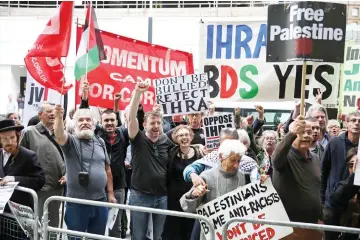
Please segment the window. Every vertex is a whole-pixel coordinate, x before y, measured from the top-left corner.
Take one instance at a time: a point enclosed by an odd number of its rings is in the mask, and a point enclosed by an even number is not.
[[[351,14],[353,18],[354,17],[358,17],[359,15],[359,8],[353,7],[352,10]]]

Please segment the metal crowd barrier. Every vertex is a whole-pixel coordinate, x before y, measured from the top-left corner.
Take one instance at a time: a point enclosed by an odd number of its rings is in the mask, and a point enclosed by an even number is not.
[[[40,234],[38,226],[39,217],[38,214],[38,197],[35,191],[31,189],[23,187],[17,186],[14,190],[25,192],[31,195],[32,197],[34,206],[33,207],[35,220],[33,221],[26,222],[32,225],[34,235],[30,238],[25,238],[25,234],[13,214],[4,212],[3,214],[0,214],[0,238],[4,240],[8,240],[19,239],[23,240],[26,239],[34,240],[38,240],[40,236]]]
[[[279,221],[262,219],[244,218],[234,218],[230,220],[224,225],[222,236],[226,236],[227,234],[228,229],[229,225],[236,222],[257,223],[276,226],[292,227],[297,228],[309,229],[326,231],[339,232],[347,233],[360,234],[360,229],[358,228],[343,227],[330,225],[316,224],[305,223],[297,222],[293,222]]]
[[[126,210],[158,214],[179,217],[189,218],[193,219],[197,219],[203,221],[208,225],[210,232],[211,239],[215,239],[215,233],[214,228],[211,223],[206,217],[196,214],[179,212],[175,211],[157,209],[151,208],[132,206],[127,205],[123,204],[117,204],[102,202],[80,199],[66,197],[56,196],[52,196],[47,199],[44,204],[43,223],[43,239],[52,240],[59,239],[59,235],[73,236],[69,239],[80,239],[84,237],[88,239],[101,240],[115,240],[119,238],[117,238],[99,235],[82,232],[74,231],[52,227],[48,225],[49,220],[48,215],[48,207],[50,202],[55,201],[70,202],[72,203],[83,204],[102,207],[115,208]]]

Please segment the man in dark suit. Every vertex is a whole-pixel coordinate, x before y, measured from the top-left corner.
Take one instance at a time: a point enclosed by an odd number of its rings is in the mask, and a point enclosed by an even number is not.
[[[45,183],[45,176],[43,170],[38,162],[36,153],[20,146],[19,145],[20,133],[24,126],[16,126],[13,120],[8,119],[0,121],[0,141],[3,147],[4,148],[0,148],[0,185],[5,185],[10,182],[19,182],[18,186],[29,188],[37,191],[41,189]],[[10,200],[17,203],[33,208],[33,202],[30,194],[15,190]],[[6,232],[11,230],[5,228],[3,232],[0,233],[0,239],[4,239],[3,237],[8,236]]]

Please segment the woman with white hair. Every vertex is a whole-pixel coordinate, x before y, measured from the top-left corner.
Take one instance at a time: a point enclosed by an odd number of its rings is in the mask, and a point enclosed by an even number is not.
[[[338,135],[340,131],[340,124],[337,120],[333,119],[331,119],[330,121],[329,119],[327,126],[327,130],[329,134],[331,137],[338,136]]]
[[[206,184],[205,186],[199,185],[183,195],[180,200],[181,207],[184,211],[193,213],[196,212],[196,208],[202,204],[205,204],[213,200],[246,184],[245,175],[239,171],[240,161],[246,150],[246,147],[238,140],[225,140],[220,146],[218,151],[221,164],[211,169],[205,171],[201,173],[200,177],[202,177]],[[200,239],[206,239],[202,232]]]

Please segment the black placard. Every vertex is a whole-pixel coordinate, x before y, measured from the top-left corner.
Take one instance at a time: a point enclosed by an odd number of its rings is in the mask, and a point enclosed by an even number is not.
[[[277,4],[268,6],[267,44],[267,62],[311,61],[326,62],[343,63],[344,57],[344,52],[346,25],[346,4],[319,2],[308,2],[296,2],[289,4]]]

